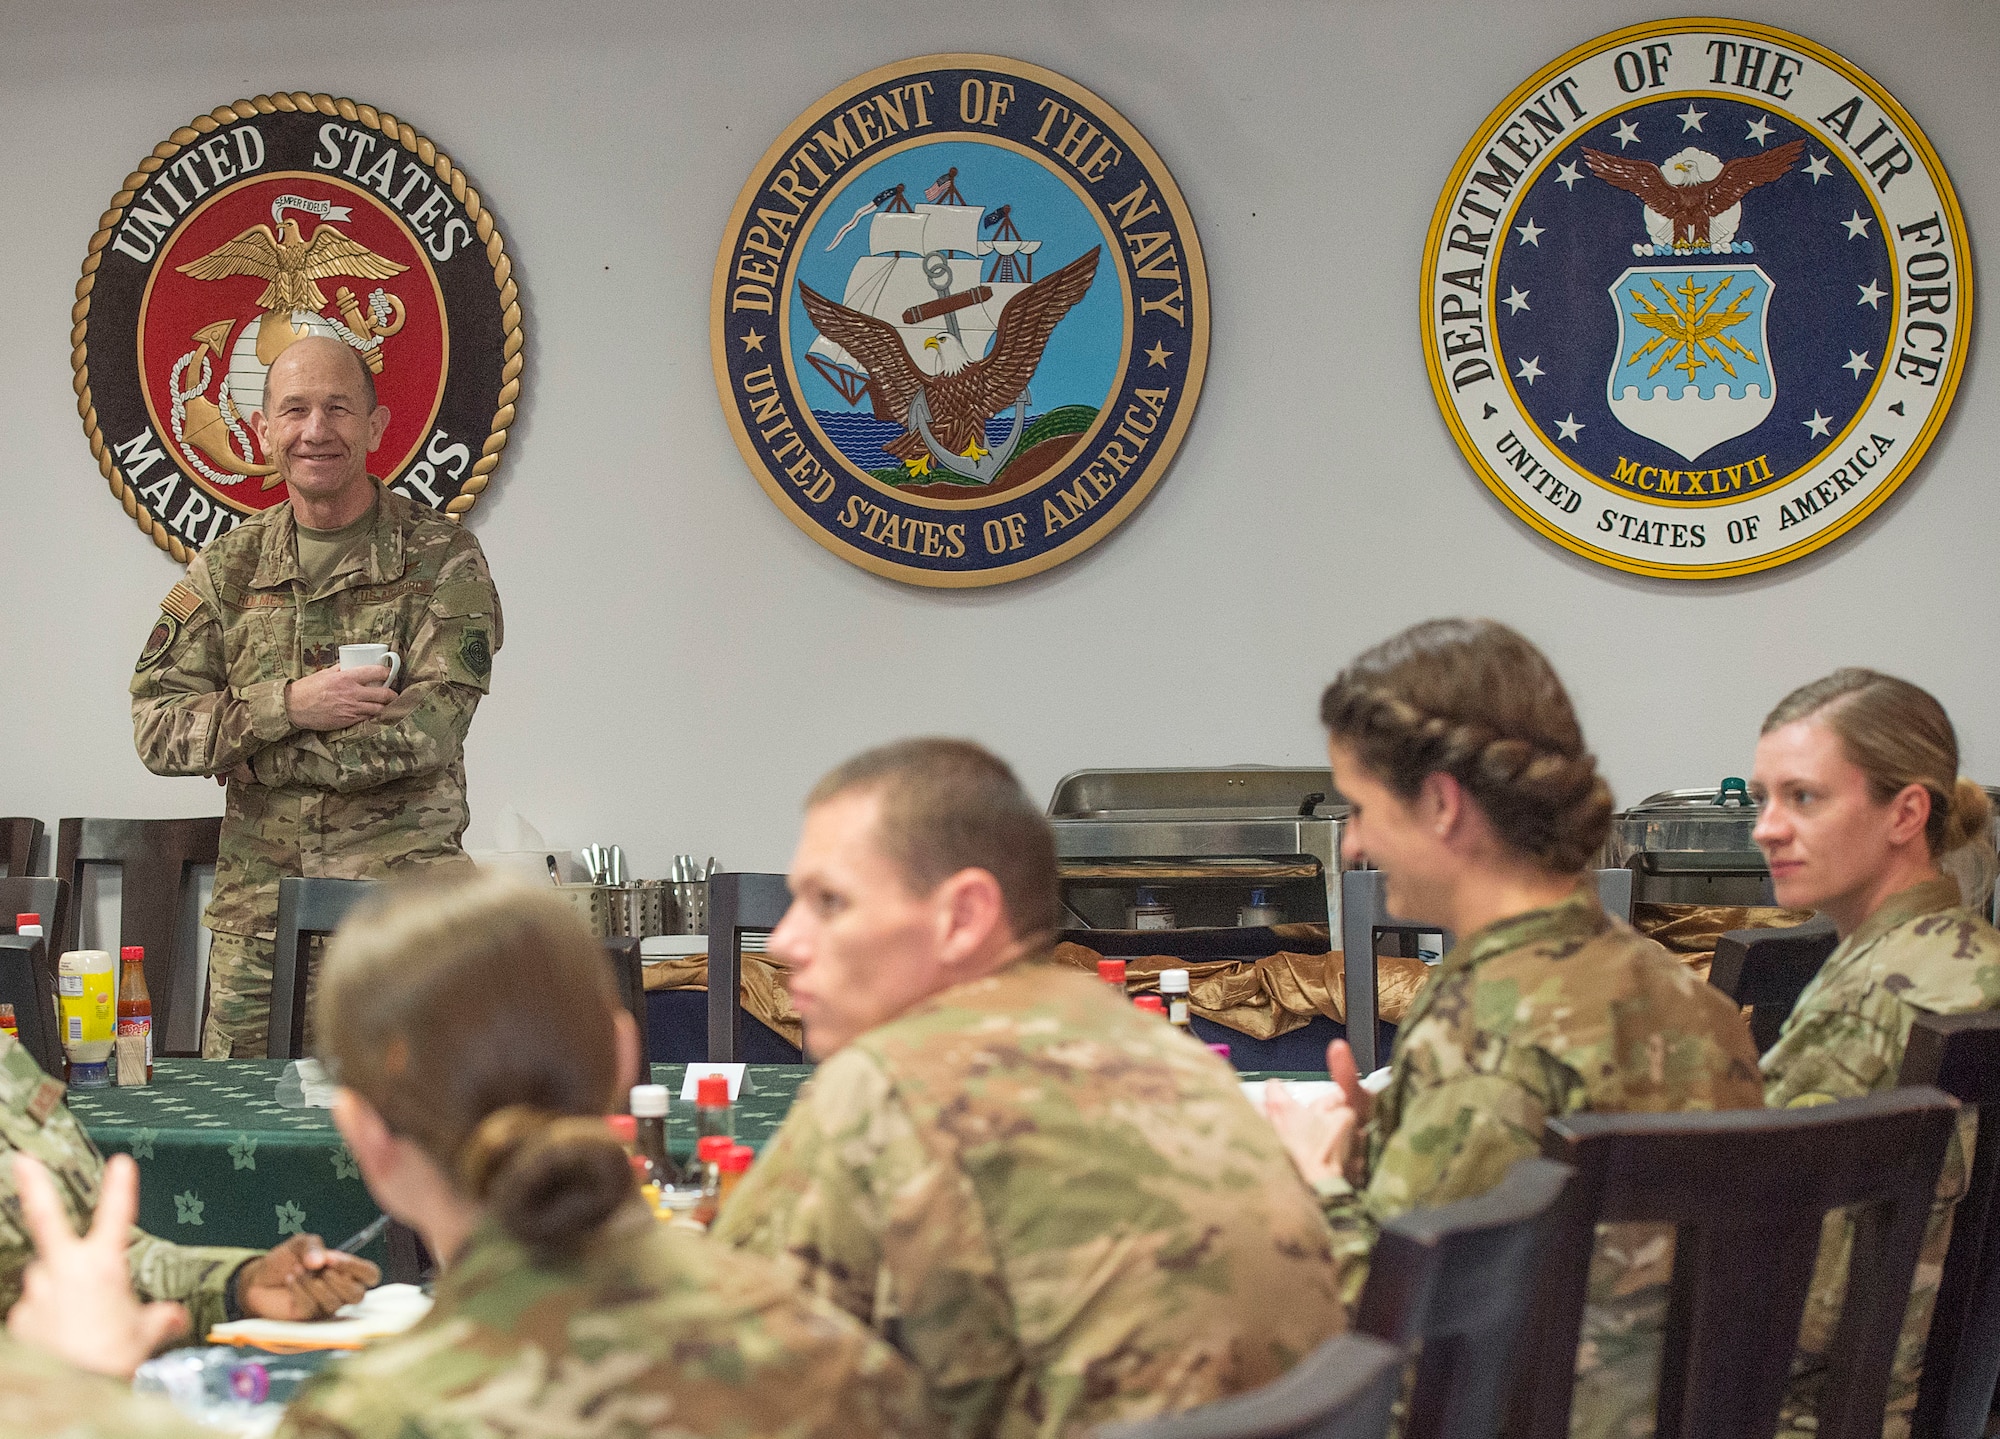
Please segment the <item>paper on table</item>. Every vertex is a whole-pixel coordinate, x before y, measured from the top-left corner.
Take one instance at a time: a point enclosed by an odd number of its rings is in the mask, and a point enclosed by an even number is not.
[[[698,1082],[702,1077],[719,1074],[727,1078],[729,1096],[732,1104],[738,1099],[744,1085],[746,1066],[740,1063],[714,1063],[701,1062],[688,1064],[680,1097],[683,1102],[694,1103],[698,1097]]]
[[[1335,1092],[1337,1088],[1332,1081],[1277,1080],[1273,1081],[1243,1081],[1241,1087],[1250,1104],[1261,1114],[1265,1113],[1265,1084],[1274,1082],[1283,1084],[1292,1099],[1303,1106],[1325,1095]]]
[[[367,1292],[361,1301],[341,1308],[333,1319],[305,1322],[262,1319],[248,1319],[215,1325],[208,1333],[209,1343],[252,1346],[274,1352],[319,1349],[359,1349],[374,1341],[398,1335],[410,1329],[429,1312],[433,1300],[416,1285],[388,1283]]]

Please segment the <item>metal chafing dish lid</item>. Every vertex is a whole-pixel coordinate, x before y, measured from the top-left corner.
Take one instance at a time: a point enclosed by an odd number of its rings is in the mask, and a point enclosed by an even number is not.
[[[1073,771],[1059,782],[1047,811],[1053,820],[1169,820],[1190,821],[1298,817],[1314,795],[1320,797],[1309,807],[1315,816],[1330,819],[1344,817],[1347,807],[1334,788],[1330,769],[1240,766],[1215,768],[1097,769]]]
[[[1614,816],[1609,858],[1620,865],[1635,853],[1641,855],[1647,872],[1711,871],[1762,873],[1766,864],[1751,836],[1759,814],[1743,780],[1732,776],[1713,787],[1673,789],[1656,793]]]

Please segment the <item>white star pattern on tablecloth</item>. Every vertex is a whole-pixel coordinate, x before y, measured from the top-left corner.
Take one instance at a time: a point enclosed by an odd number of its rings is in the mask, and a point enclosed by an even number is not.
[[[1585,427],[1584,423],[1575,421],[1572,410],[1563,420],[1557,422],[1560,439],[1573,442],[1577,440],[1580,430]]]
[[[1533,245],[1539,248],[1539,237],[1546,232],[1543,227],[1539,227],[1530,216],[1525,225],[1517,228],[1519,243]]]
[[[1861,217],[1856,209],[1849,220],[1840,222],[1848,231],[1848,239],[1865,238],[1867,234],[1868,228],[1872,221],[1868,218]]]
[[[1530,309],[1528,297],[1531,292],[1510,286],[1510,293],[1502,303],[1508,305],[1511,313],[1517,314],[1523,310]]]
[[[1840,367],[1850,369],[1856,379],[1860,379],[1863,372],[1874,368],[1867,358],[1867,352],[1855,352],[1850,349],[1850,360]]]
[[[1627,119],[1621,123],[1614,135],[1622,150],[1632,143],[1636,143],[1639,138],[1636,127]]]
[[[1802,422],[1812,437],[1828,437],[1831,420],[1821,415],[1816,406],[1812,419]]]
[[[1565,163],[1559,169],[1555,178],[1557,182],[1563,184],[1569,191],[1573,192],[1575,184],[1579,182],[1581,176],[1577,166],[1572,163]]]
[[[1749,124],[1746,139],[1755,140],[1762,148],[1773,129],[1768,120],[1768,116],[1762,116],[1756,121]]]
[[[1676,117],[1682,121],[1684,133],[1688,131],[1702,131],[1701,122],[1708,112],[1697,111],[1691,101],[1688,110]]]
[[[289,1198],[283,1205],[274,1206],[279,1234],[284,1235],[302,1235],[306,1216],[305,1211]]]
[[[1880,289],[1871,278],[1867,285],[1857,287],[1861,294],[1856,305],[1865,304],[1872,309],[1879,309],[1879,300],[1885,297],[1887,292]]]
[[[1521,361],[1520,367],[1517,373],[1518,377],[1530,385],[1539,377],[1545,373],[1539,366],[1538,357],[1531,357]]]

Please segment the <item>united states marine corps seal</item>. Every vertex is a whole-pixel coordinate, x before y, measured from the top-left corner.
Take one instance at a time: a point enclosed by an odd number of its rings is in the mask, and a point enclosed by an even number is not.
[[[817,100],[769,149],[737,201],[717,260],[712,295],[712,349],[717,385],[738,444],[760,484],[794,523],[831,551],[878,574],[929,586],[985,586],[1033,574],[1079,554],[1126,520],[1164,474],[1192,417],[1205,370],[1209,322],[1205,267],[1193,225],[1174,181],[1144,138],[1102,100],[1066,78],[1022,62],[981,55],[935,55],[882,67]]]
[[[89,247],[78,289],[72,342],[78,407],[100,470],[126,509],[155,543],[182,562],[241,520],[288,497],[271,457],[262,453],[248,418],[260,409],[267,369],[289,344],[308,335],[333,336],[355,349],[392,417],[369,468],[399,493],[456,517],[471,509],[499,462],[520,390],[522,331],[511,265],[490,209],[452,161],[411,126],[371,106],[324,95],[281,92],[217,108],[158,144],[121,186]]]
[[[1797,34],[1736,20],[1679,19],[1621,29],[1565,54],[1511,94],[1467,145],[1437,204],[1424,255],[1424,345],[1432,385],[1454,438],[1487,485],[1519,518],[1569,550],[1622,570],[1668,578],[1714,578],[1768,569],[1810,553],[1860,524],[1909,476],[1942,424],[1964,368],[1973,299],[1965,222],[1941,161],[1911,116],[1868,74]]]

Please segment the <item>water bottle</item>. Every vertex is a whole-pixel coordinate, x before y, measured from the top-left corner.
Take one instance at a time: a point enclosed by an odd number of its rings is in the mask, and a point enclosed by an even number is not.
[[[301,1385],[324,1364],[326,1355],[285,1356],[247,1348],[215,1345],[173,1350],[141,1364],[133,1378],[133,1392],[163,1395],[187,1416],[209,1424],[238,1425],[260,1405],[281,1406],[291,1401]]]

